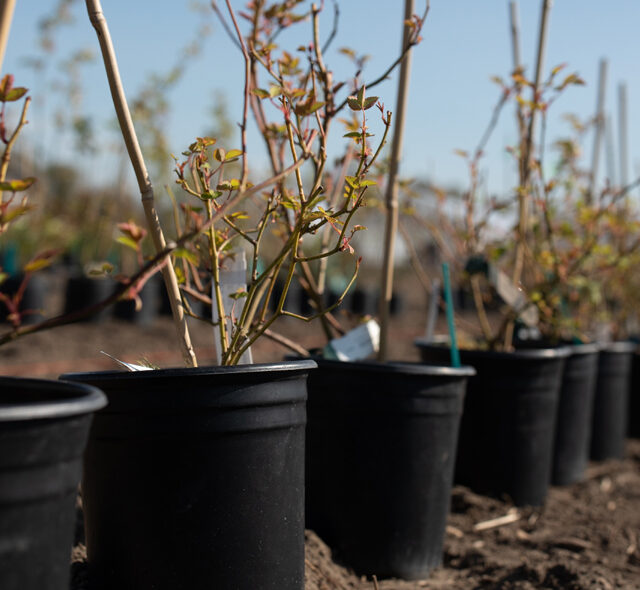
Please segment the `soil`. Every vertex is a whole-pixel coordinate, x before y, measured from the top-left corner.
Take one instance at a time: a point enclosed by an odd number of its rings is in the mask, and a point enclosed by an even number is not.
[[[380,580],[376,586],[381,590],[437,589],[458,590],[490,589],[501,590],[558,589],[585,590],[640,589],[640,440],[629,440],[625,460],[591,464],[584,481],[564,488],[551,488],[544,510],[516,509],[506,500],[480,496],[462,487],[454,487],[445,543],[443,566],[433,571],[428,579],[418,581]],[[173,326],[168,318],[160,318],[149,327],[141,327],[111,320],[98,324],[79,324],[37,334],[0,348],[0,374],[56,378],[62,372],[116,368],[113,362],[99,353],[101,349],[130,363],[144,357],[161,366],[181,365],[180,351],[175,348]],[[312,531],[308,531],[306,546],[306,590],[375,590],[374,580],[354,576],[347,568],[332,561],[330,549]],[[396,317],[391,336],[394,359],[418,360],[412,342],[424,329],[424,312]],[[80,526],[72,560],[73,590],[87,590],[85,555]],[[214,353],[209,326],[193,324],[192,336],[201,364],[213,363]],[[254,348],[254,361],[273,361],[282,359],[283,349],[267,340]],[[281,324],[280,330],[288,335],[303,336],[302,345],[314,346],[321,335],[319,330],[307,329],[301,333],[295,322]],[[510,523],[483,529],[482,523],[506,516]]]
[[[629,440],[625,460],[614,460],[589,466],[584,481],[567,487],[551,489],[544,509],[517,509],[505,501],[478,495],[463,487],[454,487],[444,550],[443,566],[433,571],[428,579],[415,581],[388,579],[374,582],[373,578],[357,577],[346,566],[333,562],[330,550],[312,530],[306,533],[306,590],[429,590],[531,590],[535,589],[564,590],[631,590],[640,588],[640,440]],[[72,558],[72,590],[90,590],[86,576],[86,552],[82,542],[82,529],[80,519]],[[496,520],[503,517],[511,522],[502,525]]]

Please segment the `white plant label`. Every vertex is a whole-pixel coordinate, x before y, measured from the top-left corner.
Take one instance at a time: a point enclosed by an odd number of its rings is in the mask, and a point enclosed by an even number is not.
[[[376,321],[372,319],[350,331],[340,338],[331,340],[323,350],[323,356],[328,359],[346,361],[353,361],[367,358],[379,350],[380,328]]]
[[[130,363],[125,362],[118,359],[109,354],[104,351],[99,351],[103,354],[113,360],[117,364],[131,372],[140,371],[144,371],[153,370],[153,368],[147,366]]]
[[[539,320],[539,316],[537,307],[530,305],[523,291],[515,285],[505,273],[493,266],[490,266],[489,273],[489,280],[505,303],[506,303],[519,314],[519,318],[529,327],[537,327]]]
[[[225,320],[228,334],[232,331],[232,317],[236,318],[240,316],[244,307],[245,298],[235,298],[231,297],[241,291],[246,291],[246,278],[247,268],[245,252],[236,253],[235,258],[226,260],[224,268],[220,270],[220,288],[224,311],[227,316]],[[212,321],[218,325],[219,319],[216,303],[217,299],[215,289],[212,284]],[[218,364],[222,362],[219,344],[219,328],[216,324],[213,328],[216,354]],[[253,358],[249,348],[240,358],[239,364],[251,364]]]

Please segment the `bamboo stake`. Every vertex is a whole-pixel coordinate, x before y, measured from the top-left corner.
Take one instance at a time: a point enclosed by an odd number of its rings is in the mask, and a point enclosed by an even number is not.
[[[89,18],[97,33],[108,79],[110,89],[121,130],[136,176],[149,231],[152,237],[156,251],[161,253],[166,247],[166,242],[159,221],[154,202],[154,193],[134,128],[120,77],[116,58],[107,23],[102,11],[100,0],[85,0]],[[175,325],[182,350],[184,360],[187,366],[197,367],[197,361],[191,342],[176,275],[172,265],[168,264],[163,267],[162,273],[169,297]]]
[[[0,0],[0,69],[1,71],[3,62],[10,31],[15,5],[15,0]]]
[[[619,84],[618,89],[618,102],[619,110],[618,114],[619,132],[619,146],[620,168],[620,186],[623,187],[627,186],[629,182],[628,171],[628,150],[627,95],[627,88],[625,82]]]
[[[397,179],[401,155],[408,96],[411,61],[411,49],[404,56],[401,65],[398,83],[398,90],[395,119],[396,120],[390,157],[390,165],[385,198],[386,206],[385,234],[382,285],[382,293],[379,312],[381,328],[380,335],[380,346],[377,359],[382,362],[387,361],[388,338],[390,309],[393,287],[394,255],[398,221],[398,190]],[[414,0],[405,0],[405,6],[403,28],[402,52],[410,42],[410,28],[404,21],[410,21],[414,10]]]
[[[616,178],[615,151],[611,116],[607,116],[605,120],[605,147],[607,172],[607,176],[610,186],[614,187],[618,186]]]
[[[593,202],[594,192],[596,189],[596,184],[599,167],[600,151],[601,153],[605,119],[604,113],[605,95],[608,64],[607,59],[601,59],[599,67],[598,88],[595,121],[596,121],[591,165],[589,187],[587,195],[588,203]]]

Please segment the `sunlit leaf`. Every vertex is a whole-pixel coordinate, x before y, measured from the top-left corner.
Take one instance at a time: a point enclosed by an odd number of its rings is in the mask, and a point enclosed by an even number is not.
[[[124,236],[118,236],[115,241],[123,245],[136,251],[138,250],[138,243],[134,239],[127,235],[122,235]]]
[[[257,96],[262,99],[268,98],[271,96],[270,95],[269,91],[260,88],[256,88],[251,91],[255,96]]]
[[[38,180],[34,177],[28,177],[24,179],[0,182],[0,191],[11,191],[15,192],[27,190],[31,186]]]

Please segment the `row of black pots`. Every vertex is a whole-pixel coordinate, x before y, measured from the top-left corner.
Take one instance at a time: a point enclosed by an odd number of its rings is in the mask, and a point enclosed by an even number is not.
[[[138,311],[134,300],[120,300],[112,307],[108,307],[86,318],[85,321],[98,322],[105,320],[112,314],[116,318],[141,325],[149,325],[160,311],[162,286],[159,280],[151,279],[141,290],[142,305]],[[78,311],[107,299],[116,287],[116,283],[109,279],[87,277],[83,275],[72,275],[67,280],[65,285],[63,313],[67,314]],[[47,296],[50,287],[47,277],[35,274],[30,277],[20,304],[20,310],[29,312],[22,317],[22,324],[32,324],[42,320],[46,317]],[[0,291],[10,296],[17,292],[23,280],[23,275],[16,275],[5,280],[0,287]],[[2,306],[2,319],[7,320],[7,310]]]
[[[470,380],[462,420],[454,482],[468,486],[477,491],[500,496],[507,495],[518,505],[540,505],[544,504],[549,484],[566,485],[581,479],[588,461],[622,457],[627,430],[629,389],[631,365],[635,344],[628,342],[599,346],[587,345],[521,350],[511,353],[463,350],[461,356],[463,362],[476,368],[478,374]],[[448,348],[431,343],[417,341],[423,360],[434,362],[446,362],[450,353]]]
[[[109,372],[65,375],[63,379],[95,385],[105,392],[110,405],[96,414],[85,455],[83,485],[86,539],[92,588],[253,588],[301,590],[304,582],[305,472],[306,461],[306,526],[314,529],[333,547],[336,557],[359,573],[420,579],[441,562],[443,538],[455,463],[457,480],[485,492],[510,494],[517,504],[542,504],[551,473],[554,428],[561,397],[561,379],[573,374],[562,370],[568,357],[584,362],[593,349],[574,354],[567,349],[523,351],[510,355],[465,351],[462,359],[478,370],[408,364],[345,363],[319,360],[319,371],[312,361],[242,367],[162,370],[142,373]],[[71,509],[82,441],[77,437],[62,450],[62,467],[48,468],[40,478],[45,486],[44,503],[37,508],[27,488],[36,476],[28,473],[24,489],[13,482],[14,462],[0,474],[0,494],[8,490],[1,518],[0,579],[16,580],[2,588],[64,588],[72,515],[60,525],[63,509],[49,500],[62,494]],[[10,410],[16,396],[3,386],[2,409],[9,408],[0,430],[2,457],[18,456]],[[610,361],[630,348],[619,345],[600,354],[598,386],[605,400],[614,396],[612,386],[603,386]],[[49,539],[38,545],[15,537],[16,520],[27,519],[31,530],[48,531]],[[599,409],[602,427],[618,422],[613,411]],[[31,440],[51,454],[55,445],[38,434]],[[42,583],[42,575],[54,568],[61,584]],[[37,409],[35,421],[53,428],[51,417]],[[578,399],[567,403],[567,417],[585,402]],[[588,371],[577,362],[573,371],[581,380]],[[23,495],[35,515],[23,511]],[[584,444],[576,455],[585,463]],[[60,476],[66,493],[58,494]],[[308,373],[308,420],[305,411]],[[21,562],[26,576],[18,581]],[[47,554],[58,565],[46,565]],[[498,377],[490,377],[489,369],[497,369]],[[439,347],[433,354],[448,354]],[[94,388],[84,392],[95,398]]]
[[[95,415],[85,455],[82,485],[90,581],[94,589],[256,588],[302,590],[304,583],[306,377],[310,372],[307,467],[307,523],[328,537],[338,556],[360,573],[423,578],[441,559],[444,525],[448,510],[456,436],[466,381],[474,370],[391,364],[321,362],[319,371],[312,360],[228,368],[172,369],[135,373],[108,372],[64,375],[75,384],[57,383],[58,388],[90,384],[104,390],[110,404]],[[67,566],[72,521],[60,527],[50,521],[64,510],[45,501],[38,511],[44,515],[31,526],[52,532],[48,542],[22,556],[24,578],[2,589],[66,588],[63,571]],[[75,437],[63,454],[64,469],[48,470],[43,477],[47,485],[63,472],[67,474],[65,504],[72,507],[82,441]],[[15,520],[28,517],[7,505],[0,546],[11,547]],[[61,576],[44,584],[32,566],[37,561],[42,572],[48,570],[47,555],[56,562]],[[12,437],[6,421],[0,433],[3,456],[11,453]],[[15,558],[0,561],[0,580],[8,571],[19,572]],[[0,490],[11,485],[10,473],[0,472]],[[66,470],[70,448],[75,454],[74,470]],[[12,492],[19,506],[24,490]],[[0,405],[10,407],[14,400],[10,395]],[[36,414],[35,422],[49,419]]]

